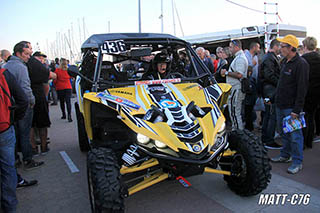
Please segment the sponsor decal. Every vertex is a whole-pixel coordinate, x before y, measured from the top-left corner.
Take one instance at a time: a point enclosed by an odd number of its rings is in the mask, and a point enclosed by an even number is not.
[[[164,108],[175,108],[179,106],[178,102],[173,100],[165,99],[162,100],[158,103]]]
[[[193,145],[192,149],[193,147],[193,151],[198,152],[202,151],[201,150],[201,146],[197,144]]]
[[[104,92],[101,92],[97,94],[96,97],[100,98],[100,99],[109,101],[123,106],[129,107],[136,110],[139,110],[140,106],[124,98],[111,95]]]
[[[116,93],[128,95],[134,95],[130,92],[124,91],[115,90],[113,91],[109,91],[112,93]]]
[[[175,78],[177,79],[169,79],[157,80],[153,80],[139,81],[135,81],[135,85],[152,85],[156,84],[171,83],[177,83],[181,82],[181,79],[179,78]]]
[[[183,186],[187,188],[191,186],[191,183],[187,181],[184,177],[180,176],[175,179],[178,180]]]
[[[159,86],[154,86],[152,87],[148,87],[148,90],[152,92],[158,91],[163,92],[165,91],[165,87]]]

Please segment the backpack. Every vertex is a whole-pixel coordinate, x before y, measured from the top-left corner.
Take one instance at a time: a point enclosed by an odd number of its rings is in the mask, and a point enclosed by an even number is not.
[[[12,108],[12,100],[9,88],[7,82],[3,73],[6,70],[4,69],[0,69],[0,113],[0,133],[1,133],[8,129],[12,123],[13,119],[13,116],[11,116],[11,113],[13,113]]]

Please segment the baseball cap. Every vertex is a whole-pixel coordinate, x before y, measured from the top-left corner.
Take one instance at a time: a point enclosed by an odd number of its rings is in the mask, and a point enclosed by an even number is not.
[[[35,56],[41,56],[46,58],[47,56],[43,53],[39,51],[37,51],[32,55]]]
[[[284,43],[291,45],[293,47],[298,48],[299,44],[299,42],[297,38],[295,38],[297,37],[291,34],[289,34],[284,37],[282,38],[277,38],[278,41]]]

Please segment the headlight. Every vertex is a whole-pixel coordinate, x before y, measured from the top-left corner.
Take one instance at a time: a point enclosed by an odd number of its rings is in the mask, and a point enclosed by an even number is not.
[[[137,135],[137,141],[142,144],[147,144],[150,140],[150,138],[146,136],[139,133]]]
[[[167,145],[160,141],[156,140],[155,141],[155,145],[159,148],[165,148]]]
[[[226,128],[225,121],[221,126],[218,132],[218,134],[222,133],[225,129]]]

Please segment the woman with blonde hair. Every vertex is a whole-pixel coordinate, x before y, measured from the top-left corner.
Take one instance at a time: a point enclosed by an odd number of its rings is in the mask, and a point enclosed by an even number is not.
[[[56,80],[54,80],[54,82],[60,103],[60,107],[62,112],[62,116],[61,119],[66,119],[65,106],[65,102],[67,106],[68,120],[70,122],[72,122],[71,113],[71,97],[72,91],[71,93],[72,88],[70,80],[71,78],[68,73],[67,71],[68,67],[68,63],[66,59],[62,58],[60,60],[60,64],[59,68],[56,68],[55,72],[57,76]]]

